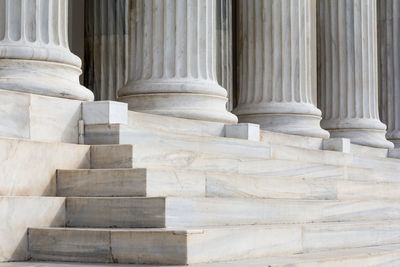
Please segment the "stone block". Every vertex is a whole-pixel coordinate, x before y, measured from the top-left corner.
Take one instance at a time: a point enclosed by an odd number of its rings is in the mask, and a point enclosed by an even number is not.
[[[40,142],[28,140],[4,138],[0,138],[0,195],[7,196],[55,196],[56,192],[56,170],[59,168],[71,169],[90,168],[90,146],[51,142]]]
[[[260,141],[260,126],[259,124],[247,123],[241,123],[237,124],[230,124],[225,125],[225,136],[231,138],[235,138],[244,139],[252,141]]]
[[[65,198],[61,197],[27,197],[0,197],[0,227],[0,261],[21,261],[29,259],[28,244],[28,238],[27,231],[28,227],[61,227],[65,225],[65,208],[64,204]]]
[[[327,139],[324,139],[323,142],[323,150],[328,150],[341,152],[346,153],[350,153],[351,149],[351,146],[350,139],[344,138],[331,138]]]
[[[21,138],[37,141],[73,143],[78,143],[78,122],[81,117],[81,101],[43,96],[33,94],[16,92],[4,90],[0,90],[0,137]]]
[[[94,102],[82,102],[82,117],[86,125],[101,124],[128,124],[128,104],[114,101],[98,101]]]

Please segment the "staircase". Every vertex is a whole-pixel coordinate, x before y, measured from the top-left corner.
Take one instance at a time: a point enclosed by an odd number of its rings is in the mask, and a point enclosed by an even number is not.
[[[253,266],[245,260],[253,259],[260,266],[318,266],[323,263],[331,266],[346,266],[341,264],[348,263],[352,266],[400,266],[400,160],[385,157],[382,150],[352,146],[353,153],[322,150],[322,139],[261,132],[261,142],[223,137],[220,124],[214,129],[203,123],[130,112],[128,124],[91,125],[86,127],[87,143],[92,144],[90,153],[91,169],[57,170],[57,196],[66,197],[66,222],[64,228],[29,228],[29,250],[33,261],[59,261],[169,265],[181,265],[218,262],[231,262],[227,266]]]

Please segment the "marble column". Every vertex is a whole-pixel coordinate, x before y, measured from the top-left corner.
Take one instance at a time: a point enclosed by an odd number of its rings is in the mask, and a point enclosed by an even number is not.
[[[129,78],[127,85],[118,91],[119,100],[129,103],[130,110],[191,119],[231,123],[237,122],[237,118],[226,110],[227,94],[226,90],[218,84],[216,76],[216,52],[215,48],[216,4],[214,0],[138,0],[133,2],[133,21],[131,25],[131,32]]]
[[[49,96],[83,100],[93,100],[93,95],[91,91],[80,85],[79,81],[81,60],[69,51],[67,26],[68,0],[0,0],[0,88],[5,89]]]
[[[217,59],[217,74],[217,79],[220,85],[227,90],[228,95],[228,99],[227,108],[230,112],[233,108],[233,71],[232,38],[232,0],[215,0],[217,7],[217,39],[216,37],[217,43],[216,47]]]
[[[262,129],[279,132],[298,135],[327,138],[329,134],[320,127],[321,112],[312,102],[312,80],[313,76],[311,42],[312,34],[311,11],[315,6],[313,0],[238,0],[239,17],[238,26],[239,34],[238,38],[239,90],[238,105],[234,112],[239,117],[239,121],[256,123],[260,124]]]
[[[318,0],[318,55],[319,65],[318,78],[319,100],[320,107],[323,113],[322,127],[330,131],[331,137],[350,138],[352,143],[381,148],[390,148],[394,145],[385,139],[386,126],[380,121],[378,111],[378,72],[377,49],[377,27],[376,0]]]
[[[85,47],[84,84],[94,92],[96,100],[117,100],[117,91],[126,84],[128,76],[128,38],[130,13],[130,0],[87,0],[85,8]]]
[[[379,72],[380,112],[382,121],[387,125],[387,132],[386,136],[390,141],[394,143],[395,147],[400,147],[400,0],[378,0],[378,50]]]

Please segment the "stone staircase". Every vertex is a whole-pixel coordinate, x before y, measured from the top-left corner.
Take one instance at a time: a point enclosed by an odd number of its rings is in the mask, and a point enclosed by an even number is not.
[[[66,222],[64,228],[29,228],[29,250],[33,261],[59,261],[172,265],[225,262],[227,266],[254,266],[246,261],[254,258],[259,266],[314,266],[322,262],[330,266],[345,266],[340,264],[346,262],[353,264],[347,266],[377,266],[370,263],[378,263],[384,266],[399,266],[400,254],[400,160],[384,157],[385,151],[376,149],[352,146],[353,153],[322,150],[323,141],[319,139],[262,132],[260,142],[224,137],[223,126],[143,114],[129,113],[129,124],[95,124],[86,127],[86,142],[92,145],[90,152],[91,169],[57,170],[57,196],[66,197]],[[233,260],[244,260],[235,264]]]

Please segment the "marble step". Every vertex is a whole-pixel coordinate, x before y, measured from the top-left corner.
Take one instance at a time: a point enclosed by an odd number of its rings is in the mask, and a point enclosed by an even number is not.
[[[294,161],[299,161],[311,163],[316,163],[340,166],[348,166],[361,168],[391,170],[400,171],[400,159],[388,158],[380,156],[372,156],[368,153],[355,153],[357,154],[349,153],[344,153],[336,151],[320,150],[307,149],[299,147],[280,145],[272,144],[270,145],[271,153],[271,159],[287,160]]]
[[[298,173],[307,172],[311,176],[313,172],[324,172],[329,176],[339,171],[343,173],[343,166],[347,166],[352,168],[367,169],[374,173],[377,171],[387,172],[388,170],[392,173],[400,171],[400,160],[395,159],[363,157],[332,151],[326,151],[308,150],[299,148],[282,146],[279,152],[276,146],[272,146],[272,153],[271,157],[264,156],[260,157],[249,156],[245,154],[240,155],[220,153],[206,153],[175,149],[157,146],[141,145],[96,145],[91,147],[91,168],[96,169],[119,168],[134,168],[167,167],[196,170],[259,175],[267,173],[272,173],[277,174],[281,171],[284,172],[283,176],[287,176],[288,173]],[[400,179],[400,175],[397,175],[398,179]]]
[[[195,152],[222,153],[238,155],[246,155],[251,157],[270,158],[270,149],[268,144],[240,139],[229,138],[214,136],[202,136],[187,134],[181,134],[173,132],[158,131],[153,129],[143,128],[133,128],[127,125],[117,124],[105,125],[93,125],[85,127],[85,144],[93,145],[112,144],[121,144],[142,145],[161,146],[167,148],[180,150],[181,149]]]
[[[223,123],[202,121],[200,120],[193,120],[181,118],[143,113],[132,111],[128,111],[128,123],[129,127],[141,129],[145,128],[150,129],[161,132],[171,132],[181,134],[188,134],[202,136],[225,136],[225,124]]]
[[[192,227],[226,225],[244,225],[288,223],[300,223],[323,222],[384,220],[400,219],[400,201],[365,201],[305,200],[275,199],[231,198],[200,198],[158,197],[153,198],[133,197],[92,197],[88,198],[78,197],[67,197],[66,202],[66,210],[67,226],[76,227],[117,227],[121,228],[142,227]]]
[[[137,196],[150,197],[173,196],[202,197],[230,197],[253,198],[319,199],[341,200],[356,199],[364,200],[381,199],[400,199],[400,180],[396,179],[389,183],[377,182],[374,176],[370,177],[359,174],[365,180],[349,180],[351,175],[347,176],[349,171],[328,176],[323,171],[319,177],[316,172],[312,178],[308,178],[307,173],[300,173],[289,176],[283,176],[283,174],[265,174],[261,176],[251,175],[242,175],[189,170],[182,170],[170,168],[140,168],[138,169],[97,169],[57,170],[57,195],[75,197],[130,197]]]
[[[182,229],[96,229],[74,228],[29,228],[29,248],[32,259],[36,261],[39,260],[114,263],[156,264],[181,265],[207,262],[228,261],[271,256],[287,255],[304,252],[308,253],[318,251],[376,246],[400,243],[400,221],[376,221],[372,222],[301,224],[237,226],[229,227],[213,227]]]
[[[320,251],[308,253],[301,253],[283,256],[274,256],[241,260],[220,262],[210,263],[196,264],[196,267],[264,267],[268,266],[279,267],[334,267],[332,266],[349,267],[361,266],[364,267],[375,267],[379,266],[392,267],[396,267],[400,266],[400,244],[391,244],[390,245],[372,246],[368,247],[337,249],[325,251]],[[109,267],[111,265],[99,263],[99,264],[64,262],[10,262],[8,263],[0,263],[0,267],[87,267]],[[175,267],[178,265],[145,265],[148,267]],[[112,267],[128,267],[124,264],[113,264]],[[135,265],[128,265],[131,267],[145,267],[142,265]]]

